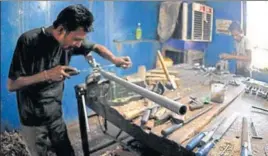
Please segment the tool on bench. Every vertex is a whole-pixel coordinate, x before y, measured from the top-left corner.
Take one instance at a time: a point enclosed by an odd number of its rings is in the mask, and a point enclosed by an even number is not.
[[[214,133],[217,129],[226,119],[227,118],[221,118],[218,122],[208,129],[203,132],[202,132],[197,135],[186,145],[186,149],[190,151],[192,150],[199,145],[202,146],[209,142],[211,139]]]
[[[175,131],[180,128],[184,125],[189,123],[193,120],[204,114],[213,108],[213,106],[208,106],[210,107],[206,108],[195,115],[191,117],[182,123],[173,125],[170,127],[161,131],[161,133],[163,136],[167,136],[174,132]]]
[[[231,80],[230,82],[229,80],[229,85],[236,86],[236,87],[241,85],[235,80]]]
[[[252,88],[252,86],[248,85],[245,89],[245,93],[250,93],[250,92]]]
[[[251,118],[251,122],[250,126],[252,130],[253,133],[252,138],[255,139],[263,139],[261,136],[260,137],[258,133],[257,133],[255,125],[253,121],[252,120]]]
[[[256,94],[258,90],[259,89],[255,87],[254,86],[251,90],[252,95],[256,95]]]
[[[73,69],[75,70],[67,69],[63,70],[71,76],[77,75],[80,74],[80,70],[79,70],[75,68]]]
[[[154,107],[151,111],[151,113],[149,119],[153,119],[155,116],[155,114],[158,110],[160,106],[158,106]]]
[[[243,117],[242,126],[242,132],[241,147],[241,156],[247,156],[252,155],[251,152],[252,154],[251,149],[251,145],[249,135],[248,125],[248,121],[247,117]]]
[[[147,124],[146,123],[149,119],[151,111],[151,109],[147,109],[149,110],[144,111],[144,113],[141,120],[141,125]]]
[[[165,91],[166,90],[164,85],[160,82],[158,82],[158,83],[154,85],[152,90],[150,90],[160,95],[163,95]]]
[[[154,104],[153,103],[154,107],[149,111],[145,111],[143,115],[142,120],[141,119],[142,124],[144,124],[150,119],[156,119],[157,124],[155,125],[161,124],[165,122],[169,119],[169,114],[170,116],[171,112],[162,107],[158,106],[160,105]],[[173,99],[172,100],[176,101],[181,98],[179,97],[177,97]]]
[[[123,115],[124,116],[126,120],[131,120],[139,116],[141,116],[139,115],[147,110],[150,110],[154,108],[155,107],[157,106],[149,106],[151,107],[147,107],[140,109],[135,109],[132,111],[128,112]]]
[[[268,112],[268,109],[260,108],[262,107],[252,106],[252,108],[258,109],[263,111]]]
[[[268,145],[267,143],[264,147],[264,151],[266,156],[268,156]]]
[[[201,102],[196,100],[198,99],[195,97],[190,96],[190,100],[189,104],[190,102],[189,108],[191,111],[205,107],[203,106],[205,105]]]
[[[222,137],[225,133],[231,126],[235,121],[238,116],[237,114],[233,114],[232,116],[227,119],[224,123],[220,125],[215,132],[212,137],[212,140],[210,141],[199,149],[196,154],[196,156],[206,156],[209,152]]]
[[[177,89],[177,86],[175,82],[171,77],[167,69],[166,65],[162,56],[161,52],[158,50],[157,53],[159,59],[161,64],[162,68],[163,69],[167,79],[168,80],[170,84],[169,84],[172,90],[173,88],[173,90]]]

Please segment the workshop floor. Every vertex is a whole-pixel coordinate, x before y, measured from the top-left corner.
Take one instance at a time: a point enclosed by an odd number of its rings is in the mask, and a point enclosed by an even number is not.
[[[254,110],[250,107],[253,105],[265,108],[267,109],[268,107],[268,102],[256,96],[245,94],[243,94],[239,97],[219,115],[222,116],[229,116],[233,113],[236,112],[240,114],[242,116],[246,116],[252,119],[255,125],[256,129],[260,136],[264,137],[263,138],[262,140],[256,139],[251,139],[252,148],[253,154],[255,156],[265,156],[265,153],[264,148],[268,146],[268,114],[263,111]],[[222,156],[235,156],[240,155],[241,135],[242,123],[242,119],[240,116],[235,122],[220,141],[217,143],[215,148],[211,151],[209,155],[217,156],[221,155],[221,152],[228,146],[227,150],[226,151]],[[250,134],[252,134],[250,128]]]

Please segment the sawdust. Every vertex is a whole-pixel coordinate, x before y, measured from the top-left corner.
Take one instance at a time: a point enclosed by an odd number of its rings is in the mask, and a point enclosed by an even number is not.
[[[30,156],[28,151],[26,149],[26,145],[22,139],[22,137],[19,133],[15,131],[11,132],[6,132],[6,131],[0,134],[1,139],[0,150],[0,155],[7,156],[18,156],[16,155],[25,156]]]
[[[240,155],[240,140],[235,138],[233,139],[221,139],[217,144],[217,146],[210,151],[208,155],[211,156],[236,156]]]

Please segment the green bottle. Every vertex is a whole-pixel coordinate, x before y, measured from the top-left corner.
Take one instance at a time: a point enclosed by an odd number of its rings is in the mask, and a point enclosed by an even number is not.
[[[139,40],[142,38],[142,34],[141,23],[138,23],[138,25],[136,31],[136,39]]]

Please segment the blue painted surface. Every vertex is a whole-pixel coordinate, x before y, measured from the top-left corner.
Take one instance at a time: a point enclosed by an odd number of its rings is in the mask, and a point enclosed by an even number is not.
[[[209,43],[205,42],[201,42],[187,41],[175,39],[170,39],[164,44],[167,46],[169,46],[177,49],[184,50],[194,50],[205,51]]]
[[[52,1],[33,1],[31,2],[2,2],[1,9],[1,78],[1,131],[4,126],[8,126],[10,128],[19,128],[20,124],[19,122],[17,106],[15,93],[9,93],[6,85],[10,63],[12,58],[14,49],[19,35],[24,32],[33,28],[51,25],[56,18],[57,14],[65,7],[71,4],[79,3],[85,5],[92,11],[95,18],[94,25],[95,32],[88,34],[88,39],[94,42],[107,46],[116,56],[130,55],[134,63],[132,68],[125,71],[121,69],[112,69],[120,75],[130,74],[137,71],[138,65],[145,64],[147,68],[152,68],[154,65],[156,51],[160,48],[159,44],[156,42],[122,42],[120,50],[112,40],[132,40],[135,36],[135,30],[138,22],[141,22],[143,33],[143,39],[155,40],[158,16],[159,2],[125,2],[99,1],[95,2],[81,1],[77,2],[71,1],[64,2]],[[77,84],[83,82],[88,73],[81,73],[81,74],[65,81],[65,88],[63,100],[63,110],[65,120],[69,123],[77,119],[77,107],[75,95],[73,87]],[[87,69],[88,65],[82,56],[72,57],[71,64],[79,69]],[[95,54],[97,61],[105,65],[111,64]]]
[[[215,23],[216,19],[223,19],[241,21],[241,2],[239,1],[218,2],[214,1],[207,1],[206,4],[210,6],[214,9],[213,30],[212,43],[208,44],[208,46],[205,57],[205,61],[206,65],[212,65],[214,66],[219,60],[219,54],[222,53],[230,53],[234,51],[234,46],[233,37],[222,34],[216,34],[216,27]],[[235,71],[235,62],[230,60],[229,65],[230,71],[233,72]]]
[[[258,81],[262,81],[268,83],[268,73],[266,72],[252,72],[252,78],[258,80]]]

